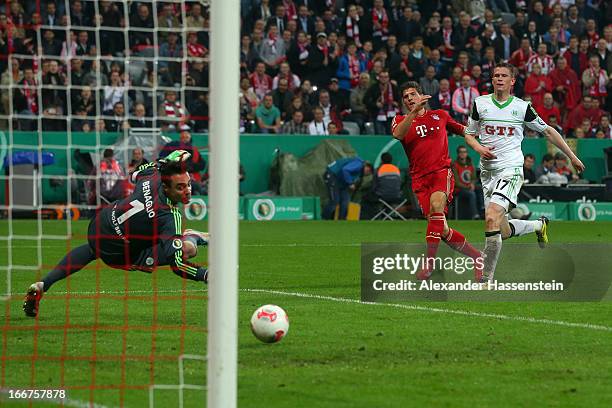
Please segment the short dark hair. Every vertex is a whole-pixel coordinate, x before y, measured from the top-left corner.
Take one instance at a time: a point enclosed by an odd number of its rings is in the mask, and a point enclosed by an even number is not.
[[[178,174],[182,174],[187,172],[186,162],[167,162],[160,167],[160,170],[162,181],[166,186],[171,186],[171,176]]]
[[[513,65],[509,63],[505,62],[501,62],[497,64],[496,64],[494,68],[494,69],[501,68],[506,68],[509,70],[512,77],[512,78],[516,78],[518,74],[518,72],[517,68]]]
[[[114,152],[113,149],[109,148],[108,148],[104,150],[103,155],[104,158],[112,158],[114,156]]]
[[[545,154],[542,158],[542,162],[545,162],[553,160],[555,158],[550,154],[549,153]]]
[[[393,159],[392,155],[388,152],[386,152],[381,155],[381,162],[384,164],[391,164],[393,160]]]
[[[469,157],[469,152],[467,151],[467,147],[464,145],[459,145],[456,151],[458,155],[461,149],[465,149],[468,154],[466,157],[466,163],[468,166],[472,165],[472,160],[470,156]]]
[[[530,158],[534,160],[535,162],[535,155],[531,153],[528,153],[524,155],[525,159]]]
[[[408,89],[413,88],[420,94],[423,94],[423,90],[419,83],[415,81],[407,81],[403,86],[402,93],[402,95],[404,91]]]

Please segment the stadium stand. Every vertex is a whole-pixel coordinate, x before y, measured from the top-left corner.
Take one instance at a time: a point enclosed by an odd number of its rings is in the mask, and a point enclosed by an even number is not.
[[[466,114],[458,90],[466,79],[473,95],[491,93],[491,70],[497,61],[509,61],[518,66],[521,73],[514,90],[516,95],[530,99],[537,110],[544,110],[543,95],[550,92],[561,117],[555,118],[567,137],[609,137],[601,116],[611,108],[610,75],[612,71],[612,29],[609,3],[602,1],[557,2],[488,0],[472,2],[450,1],[417,2],[413,1],[290,1],[243,1],[241,64],[243,77],[248,78],[260,102],[265,94],[276,89],[279,78],[287,78],[295,95],[301,96],[307,109],[320,104],[316,95],[324,89],[334,94],[330,107],[323,107],[325,125],[336,118],[358,123],[362,133],[367,133],[365,123],[380,133],[385,132],[386,118],[399,111],[400,102],[394,89],[408,80],[418,80],[436,95],[441,80],[450,80],[450,94],[457,96],[450,105],[451,114],[459,118]],[[367,109],[353,110],[353,100],[360,94],[360,73],[369,73],[368,91],[373,97]],[[585,136],[578,131],[586,114],[592,120]],[[300,81],[314,85],[315,95],[307,95],[299,85]],[[389,85],[379,79],[387,70],[390,75]],[[242,119],[246,124],[252,119],[245,110]],[[350,126],[340,133],[355,133],[354,126]],[[574,106],[581,106],[577,114],[570,115]],[[590,96],[593,102],[584,102],[582,96]],[[340,90],[332,90],[337,82]],[[427,74],[429,66],[434,70]],[[568,63],[557,63],[561,59]]]
[[[486,0],[473,2],[442,0],[429,2],[403,1],[242,1],[241,74],[251,84],[243,92],[258,96],[243,107],[241,118],[245,132],[259,130],[252,115],[267,93],[272,93],[284,123],[292,119],[291,97],[301,96],[305,123],[311,121],[314,106],[323,108],[325,126],[332,120],[340,133],[355,134],[355,122],[363,134],[373,127],[378,134],[386,131],[387,119],[401,109],[396,89],[408,80],[420,81],[436,94],[441,80],[448,79],[453,96],[463,77],[469,77],[469,86],[481,95],[491,92],[490,76],[494,62],[506,59],[518,66],[521,72],[514,94],[531,99],[537,110],[544,110],[543,94],[550,91],[561,117],[555,118],[567,137],[610,137],[609,124],[601,119],[611,108],[612,39],[611,8],[609,2],[597,0],[564,2]],[[36,130],[36,115],[42,114],[41,130],[120,131],[131,128],[138,118],[164,130],[176,130],[178,123],[188,122],[196,131],[206,131],[208,119],[208,2],[182,2],[42,1],[33,2],[14,0],[0,5],[0,64],[2,91],[0,108],[4,115],[14,114],[14,130]],[[455,116],[462,117],[464,106],[453,98],[450,108]],[[366,85],[371,100],[366,109],[359,103]],[[320,91],[329,90],[330,102],[322,105]],[[359,82],[361,73],[369,73],[370,83]],[[390,83],[378,78],[389,71]],[[343,121],[351,122],[345,130]],[[0,126],[9,127],[5,119]]]
[[[463,1],[370,0],[366,1],[245,0],[241,2],[241,42],[237,45],[241,58],[240,130],[245,133],[316,134],[371,135],[388,133],[388,120],[402,109],[398,91],[407,80],[417,80],[432,96],[431,107],[446,109],[456,118],[464,118],[469,105],[464,99],[491,92],[491,74],[495,63],[507,60],[517,65],[521,72],[513,93],[531,101],[541,116],[568,138],[612,139],[610,112],[612,105],[612,8],[608,1],[594,0],[570,2],[509,0]],[[132,134],[135,130],[160,129],[162,133],[178,132],[182,125],[188,125],[195,134],[208,131],[209,1],[37,1],[13,0],[0,4],[0,131],[61,131],[91,133],[100,150],[110,146],[100,134]],[[261,115],[279,111],[280,121],[267,130],[258,125]],[[265,95],[272,95],[272,107],[264,106]],[[527,137],[539,137],[533,131]]]

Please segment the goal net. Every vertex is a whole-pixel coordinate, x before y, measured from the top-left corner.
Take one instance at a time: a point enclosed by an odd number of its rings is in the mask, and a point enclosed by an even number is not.
[[[0,402],[45,399],[69,406],[201,406],[206,390],[206,358],[202,356],[206,340],[205,293],[203,284],[178,278],[164,266],[150,274],[109,268],[99,259],[57,283],[43,297],[37,318],[25,317],[21,307],[28,286],[41,280],[70,250],[87,243],[88,223],[96,210],[129,193],[133,187],[126,175],[144,161],[156,160],[161,146],[178,138],[181,128],[194,134],[208,131],[208,109],[209,5],[207,1],[123,2],[80,0],[7,2],[0,7],[0,95],[0,161],[2,165],[0,197],[0,291],[3,300],[2,355]],[[195,262],[206,263],[206,251],[201,251]],[[190,224],[190,228],[206,230],[206,224]],[[197,146],[205,156],[206,146]]]

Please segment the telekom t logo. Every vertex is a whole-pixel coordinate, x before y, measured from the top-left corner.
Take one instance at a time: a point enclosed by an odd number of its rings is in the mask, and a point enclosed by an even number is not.
[[[416,126],[416,132],[419,137],[425,137],[427,133],[427,126],[425,125],[420,125]]]

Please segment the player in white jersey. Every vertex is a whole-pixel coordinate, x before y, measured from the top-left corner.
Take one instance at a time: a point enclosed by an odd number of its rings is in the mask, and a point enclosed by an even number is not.
[[[544,134],[547,139],[567,155],[578,172],[583,172],[585,167],[568,146],[560,134],[541,119],[530,104],[510,94],[517,74],[516,68],[510,64],[502,63],[496,66],[493,73],[494,94],[477,97],[473,103],[465,138],[478,136],[482,144],[492,150],[496,157],[492,159],[481,159],[480,163],[483,191],[485,198],[485,233],[486,239],[484,252],[485,258],[483,271],[484,279],[492,280],[502,244],[502,240],[535,232],[542,247],[548,241],[547,230],[548,219],[543,217],[539,220],[530,221],[518,220],[508,220],[506,215],[517,203],[518,194],[523,183],[523,164],[524,160],[521,145],[523,138],[524,126]]]

